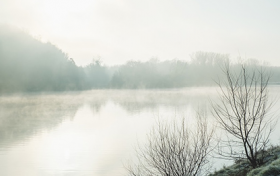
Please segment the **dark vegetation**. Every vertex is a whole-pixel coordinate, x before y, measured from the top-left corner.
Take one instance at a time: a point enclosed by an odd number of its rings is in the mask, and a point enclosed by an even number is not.
[[[271,147],[266,151],[264,156],[265,162],[266,163],[257,168],[253,169],[248,161],[244,159],[236,160],[234,164],[230,166],[224,168],[209,175],[210,176],[279,176],[280,174],[280,158],[279,160],[280,154],[280,147]]]
[[[122,88],[131,89],[154,88],[176,88],[190,86],[209,86],[214,85],[213,78],[217,75],[221,74],[220,69],[220,63],[229,59],[229,55],[206,52],[198,52],[192,55],[190,62],[177,60],[163,61],[159,61],[156,59],[152,59],[146,62],[130,61],[123,65],[111,67],[106,66],[99,60],[93,60],[92,63],[84,67],[80,67],[75,64],[74,60],[70,58],[55,46],[50,43],[42,43],[24,32],[15,28],[4,26],[0,26],[0,93],[21,92],[46,91],[84,90],[99,88]],[[280,69],[277,67],[268,67],[276,74],[270,78],[272,83],[277,85],[280,81]],[[251,60],[252,64],[258,64],[256,60]]]

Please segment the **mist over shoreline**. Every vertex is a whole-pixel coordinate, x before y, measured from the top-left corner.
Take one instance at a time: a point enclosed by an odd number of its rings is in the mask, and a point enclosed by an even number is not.
[[[0,30],[0,93],[33,92],[71,91],[97,89],[165,89],[180,88],[194,86],[211,86],[215,85],[215,81],[222,75],[221,68],[222,64],[230,60],[230,55],[211,52],[204,52],[200,51],[191,55],[191,61],[173,60],[160,61],[156,58],[153,58],[148,61],[130,61],[122,65],[112,66],[107,66],[102,63],[102,60],[97,59],[93,59],[91,63],[85,66],[77,66],[74,60],[54,45],[50,43],[44,43],[34,38],[28,34],[18,29],[8,26],[1,25]],[[269,66],[268,64],[264,64],[255,59],[250,59],[246,61],[249,66],[262,67],[268,70],[272,73],[270,84],[280,84],[280,79],[278,76],[280,73],[280,67]],[[232,66],[238,69],[239,63],[233,63]]]

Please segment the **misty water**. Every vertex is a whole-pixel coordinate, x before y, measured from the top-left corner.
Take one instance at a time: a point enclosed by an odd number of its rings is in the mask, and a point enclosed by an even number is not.
[[[140,142],[145,140],[146,134],[157,120],[165,121],[166,119],[185,117],[190,124],[198,108],[209,108],[209,99],[217,100],[217,87],[212,87],[196,88],[192,88],[165,90],[95,90],[79,92],[56,93],[34,94],[36,93],[11,95],[2,95],[0,98],[0,175],[15,176],[21,175],[36,176],[52,175],[59,176],[116,176],[125,174],[124,166],[133,156],[134,147]],[[280,86],[270,87],[270,93],[271,97],[276,98],[279,96]],[[272,140],[274,144],[279,144],[279,124],[272,136]],[[276,111],[280,105],[279,100],[273,108],[272,112]],[[221,164],[214,164],[214,167],[221,168]]]

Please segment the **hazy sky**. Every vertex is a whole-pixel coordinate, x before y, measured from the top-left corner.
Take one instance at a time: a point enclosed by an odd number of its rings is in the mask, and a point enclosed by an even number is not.
[[[129,60],[147,60],[156,56],[159,60],[174,59],[188,60],[190,55],[197,51],[207,51],[230,54],[231,58],[239,57],[254,58],[270,62],[272,64],[280,65],[280,0],[198,0],[194,1],[182,0],[23,0],[1,0],[0,7],[0,23],[8,23],[24,29],[44,41],[49,41],[60,48],[76,61],[78,65],[88,64],[92,59],[100,57],[103,62],[109,65],[123,63]]]

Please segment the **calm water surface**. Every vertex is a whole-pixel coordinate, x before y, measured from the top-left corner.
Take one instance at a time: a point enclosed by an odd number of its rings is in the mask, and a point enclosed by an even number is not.
[[[133,154],[136,141],[140,141],[145,140],[145,136],[157,119],[163,120],[180,117],[185,117],[190,123],[198,107],[209,107],[208,98],[217,99],[216,88],[211,88],[192,88],[173,90],[97,90],[57,94],[53,93],[45,94],[33,94],[0,96],[0,175],[7,176],[81,176],[116,176],[126,174],[123,166]],[[279,133],[280,129],[278,125],[273,136],[274,143],[279,143]],[[271,91],[272,97],[278,97],[280,87],[271,87]],[[279,101],[274,107],[274,111],[280,107]]]

